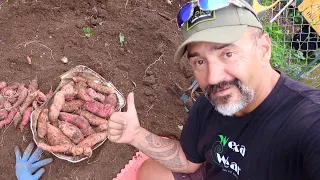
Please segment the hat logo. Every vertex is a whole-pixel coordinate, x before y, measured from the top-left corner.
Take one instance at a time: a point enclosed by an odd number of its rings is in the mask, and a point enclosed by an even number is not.
[[[216,16],[215,11],[207,11],[201,10],[197,5],[194,9],[194,12],[192,16],[186,24],[186,30],[188,31],[198,24],[205,21],[214,20],[216,19]]]

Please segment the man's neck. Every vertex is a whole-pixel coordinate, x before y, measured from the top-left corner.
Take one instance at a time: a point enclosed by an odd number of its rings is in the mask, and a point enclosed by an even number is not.
[[[249,113],[259,106],[267,97],[271,92],[277,83],[280,77],[280,74],[276,71],[273,68],[270,73],[267,73],[271,75],[270,76],[266,75],[263,77],[267,77],[260,81],[263,82],[260,87],[259,87],[255,93],[255,95],[254,99],[247,107],[236,113],[235,112],[235,116],[243,116]]]

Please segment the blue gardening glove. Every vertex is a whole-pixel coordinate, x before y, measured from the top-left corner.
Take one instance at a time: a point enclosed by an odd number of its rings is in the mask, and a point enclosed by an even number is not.
[[[26,149],[24,153],[22,158],[21,159],[21,154],[19,148],[15,146],[16,164],[16,177],[20,180],[38,180],[42,175],[45,171],[44,167],[39,170],[38,169],[43,166],[52,162],[53,160],[52,158],[48,158],[40,161],[38,161],[43,151],[43,150],[37,147],[37,148],[32,154],[32,151],[34,147],[34,142],[31,142]],[[34,175],[32,174],[35,173]]]

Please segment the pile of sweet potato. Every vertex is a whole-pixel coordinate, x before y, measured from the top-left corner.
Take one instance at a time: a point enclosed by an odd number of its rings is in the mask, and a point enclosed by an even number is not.
[[[61,153],[74,156],[83,155],[90,157],[92,154],[92,147],[101,142],[107,138],[107,125],[108,119],[117,107],[118,102],[116,93],[113,88],[98,83],[80,76],[75,76],[55,93],[47,107],[41,110],[38,117],[36,126],[37,136],[45,140],[45,142],[38,143],[39,147],[47,151],[54,153]]]
[[[36,109],[44,103],[47,99],[51,97],[53,93],[52,89],[46,94],[42,93],[38,88],[38,84],[37,77],[30,82],[28,86],[22,83],[14,83],[10,84],[4,81],[0,82],[0,129],[8,125],[13,121],[15,127],[22,130],[28,124],[30,120],[30,116],[33,110]]]

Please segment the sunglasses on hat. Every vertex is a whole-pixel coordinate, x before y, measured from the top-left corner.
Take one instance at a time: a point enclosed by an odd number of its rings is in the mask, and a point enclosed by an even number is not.
[[[204,11],[211,11],[220,9],[228,6],[231,4],[235,5],[239,7],[245,7],[251,11],[253,11],[252,7],[249,5],[245,3],[241,0],[193,0],[187,3],[182,7],[180,9],[177,16],[177,24],[179,28],[180,29],[192,16],[194,12],[194,7],[198,6],[199,8],[200,9]]]

